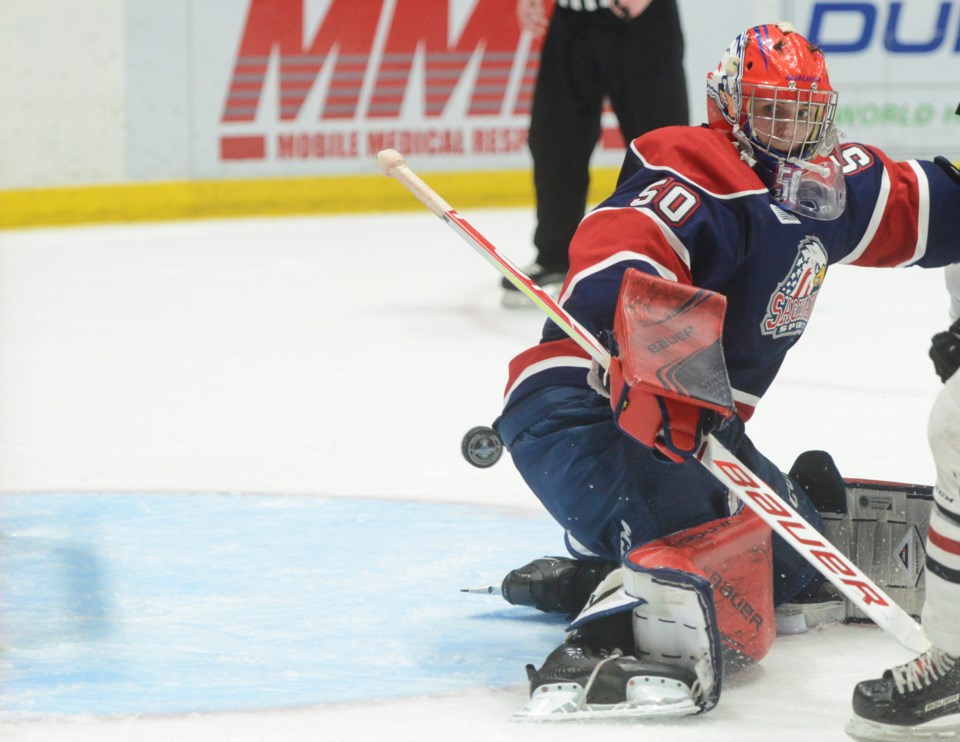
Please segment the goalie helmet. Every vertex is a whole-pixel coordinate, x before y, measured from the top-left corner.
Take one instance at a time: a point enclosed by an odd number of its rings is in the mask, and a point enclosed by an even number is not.
[[[839,217],[845,207],[845,191],[834,121],[838,95],[831,87],[823,53],[795,30],[788,22],[751,27],[736,37],[724,53],[717,68],[707,75],[708,126],[731,132],[739,144],[743,159],[753,167],[778,202],[795,213],[821,220],[830,220]]]

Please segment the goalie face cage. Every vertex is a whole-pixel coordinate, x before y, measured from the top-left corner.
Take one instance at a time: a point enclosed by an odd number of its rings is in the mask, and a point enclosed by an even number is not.
[[[799,90],[795,88],[764,85],[742,85],[743,111],[741,127],[756,151],[760,151],[776,157],[809,160],[822,153],[825,142],[829,142],[836,113],[838,95],[835,91]]]
[[[709,126],[730,132],[739,143],[743,158],[751,164],[776,200],[788,210],[817,220],[831,220],[841,215],[845,205],[845,189],[839,161],[835,154],[837,136],[834,126],[838,94],[832,89],[822,51],[798,33],[790,23],[780,23],[751,27],[736,37],[723,54],[716,70],[707,74],[707,105]]]

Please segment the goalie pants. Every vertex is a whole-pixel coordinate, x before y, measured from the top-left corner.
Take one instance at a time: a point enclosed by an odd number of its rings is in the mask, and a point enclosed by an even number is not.
[[[631,548],[678,531],[729,515],[727,490],[700,462],[669,463],[621,431],[614,422],[608,400],[589,389],[574,387],[551,387],[539,390],[509,406],[494,424],[522,477],[555,520],[565,529],[568,550],[575,556],[619,562]],[[810,500],[791,479],[757,451],[745,433],[743,422],[737,417],[716,437],[817,529],[822,530],[822,519]],[[773,536],[775,604],[787,602],[814,578],[816,571],[778,536]]]

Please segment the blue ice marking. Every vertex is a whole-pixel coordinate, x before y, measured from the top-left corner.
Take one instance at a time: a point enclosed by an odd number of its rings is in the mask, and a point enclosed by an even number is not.
[[[0,508],[0,720],[52,715],[171,713],[299,706],[365,700],[387,692],[393,697],[422,696],[488,686],[524,683],[524,663],[539,663],[563,637],[563,620],[509,605],[497,597],[463,594],[459,588],[495,582],[507,571],[543,554],[563,553],[560,529],[547,517],[524,516],[474,506],[292,496],[114,494],[29,494],[3,497]]]

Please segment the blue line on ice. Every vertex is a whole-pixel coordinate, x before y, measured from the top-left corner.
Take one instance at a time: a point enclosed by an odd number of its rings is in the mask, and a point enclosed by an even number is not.
[[[505,604],[501,599],[460,593],[458,588],[495,582],[508,570],[545,553],[559,553],[559,531],[550,519],[473,506],[297,496],[117,494],[31,494],[6,496],[0,503],[0,608],[0,718],[84,714],[173,713],[350,702],[376,697],[409,697],[524,682],[523,664],[540,661],[563,638],[563,620]]]

